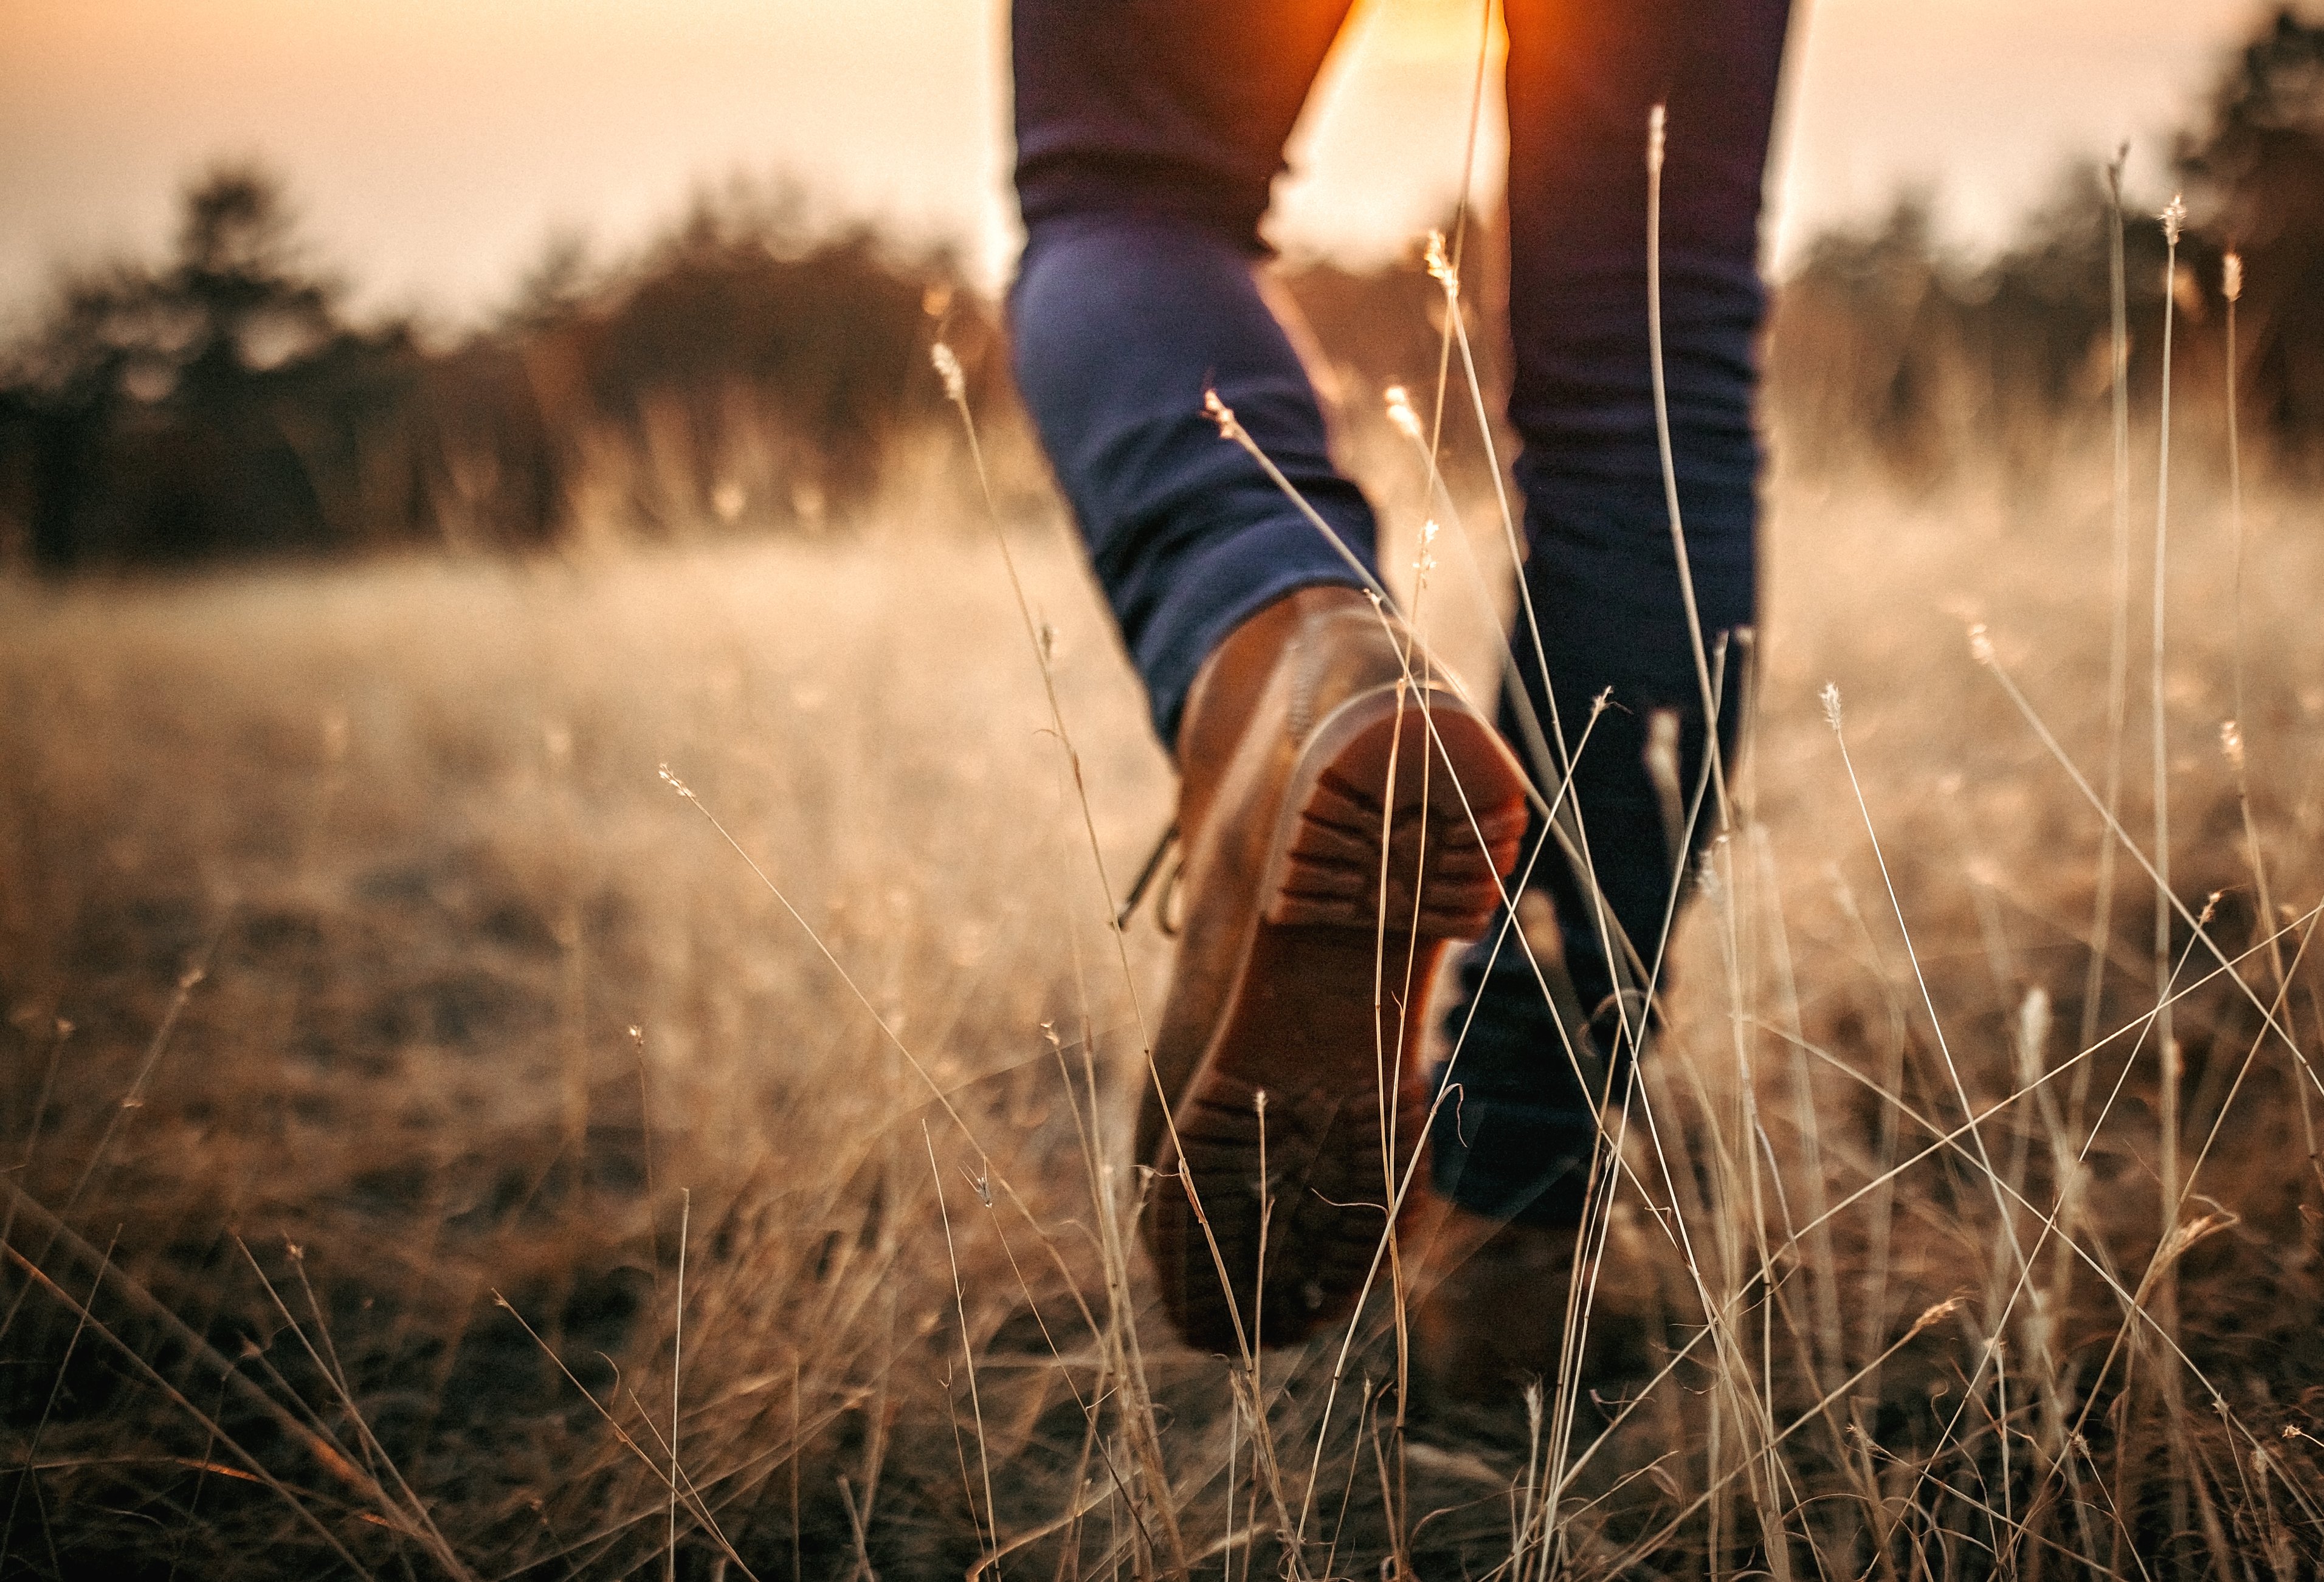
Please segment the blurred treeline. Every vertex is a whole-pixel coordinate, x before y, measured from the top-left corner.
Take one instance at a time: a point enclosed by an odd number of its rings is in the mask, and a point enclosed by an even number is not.
[[[927,353],[940,332],[963,356],[982,422],[1021,440],[996,306],[956,287],[949,259],[899,252],[867,229],[816,235],[782,191],[740,187],[700,198],[668,233],[624,262],[595,265],[576,244],[551,248],[496,320],[457,339],[429,338],[410,323],[351,324],[341,288],[300,245],[283,191],[261,170],[215,170],[189,190],[173,256],[69,272],[33,334],[0,357],[0,561],[52,571],[418,545],[522,550],[589,529],[653,535],[720,524],[784,529],[840,520],[875,492],[912,437],[946,416]],[[1794,464],[1815,468],[1871,458],[1918,481],[1968,464],[2045,465],[2065,424],[2106,420],[2113,371],[2109,280],[2115,205],[2104,168],[2069,170],[2011,247],[1975,266],[1950,258],[1933,238],[1925,203],[1909,199],[1868,232],[1823,237],[1776,292],[1768,346],[1770,416]],[[2128,386],[2143,409],[2159,389],[2163,299],[2176,302],[2175,378],[2223,405],[2223,257],[2240,254],[2237,394],[2247,431],[2291,462],[2324,456],[2324,29],[2286,11],[2270,19],[2229,63],[2175,157],[2191,216],[2168,286],[2157,194],[2124,198]],[[1434,384],[1443,299],[1415,260],[1368,272],[1314,262],[1284,272],[1351,411],[1370,409],[1386,382]]]
[[[1916,480],[1991,461],[2036,474],[2056,451],[2061,426],[2108,420],[2115,368],[2110,279],[2116,206],[2110,170],[2094,162],[2067,170],[2009,248],[1978,267],[1950,260],[1932,238],[1926,199],[1909,196],[1867,232],[1822,237],[1776,295],[1770,336],[1769,406],[1792,460],[1812,467],[1865,453]],[[2135,413],[2151,413],[2161,388],[2164,294],[2176,308],[2171,360],[2180,418],[2223,423],[2227,396],[2227,255],[2240,257],[2241,288],[2236,308],[2236,398],[2244,426],[2287,463],[2324,460],[2324,29],[2285,9],[2270,17],[2226,67],[2197,125],[2181,132],[2173,164],[2189,214],[2172,271],[2160,211],[2170,190],[2122,197],[2127,386]]]
[[[970,368],[973,400],[992,403],[998,326],[991,308],[952,290],[946,258],[900,254],[867,228],[816,236],[786,191],[740,186],[698,198],[682,221],[626,263],[594,268],[577,243],[554,244],[494,323],[454,340],[432,340],[406,319],[362,328],[347,320],[342,286],[310,262],[293,230],[285,192],[263,170],[235,165],[211,170],[188,192],[174,255],[163,263],[120,262],[65,275],[39,329],[0,363],[0,557],[57,571],[262,555],[341,553],[414,544],[519,550],[559,540],[583,525],[653,534],[701,523],[819,524],[875,485],[894,437],[937,414],[945,399],[927,360],[937,321]]]

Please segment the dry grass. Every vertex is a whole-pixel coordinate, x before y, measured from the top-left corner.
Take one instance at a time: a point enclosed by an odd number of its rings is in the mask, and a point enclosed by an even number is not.
[[[0,1413],[5,1575],[942,1576],[1001,1555],[1004,1575],[1370,1575],[1406,1563],[1419,1575],[2309,1575],[2320,1564],[2319,1178],[2305,1126],[2324,1098],[2257,1008],[2273,1006],[2305,1060],[2324,1052],[2310,928],[2324,890],[2324,645],[2302,605],[2324,568],[2296,497],[2251,498],[2242,736],[2290,988],[2279,994],[2219,725],[2231,707],[2233,556],[2222,490],[2182,455],[2171,524],[2169,706],[2177,889],[2236,971],[2177,927],[2184,1206],[2161,1207],[2147,885],[2126,852],[2095,1053],[2075,1063],[2099,819],[2005,680],[2093,781],[2104,750],[2109,504],[2103,458],[2061,460],[2046,496],[1894,499],[1869,483],[1778,484],[1766,646],[1737,807],[1679,943],[1673,1026],[1631,1108],[1604,1311],[1652,1334],[1660,1382],[1594,1376],[1529,1439],[1520,1404],[1476,1436],[1396,1437],[1384,1304],[1369,1309],[1319,1454],[1315,1430],[1337,1344],[1269,1355],[1255,1411],[1243,1368],[1177,1347],[1106,1246],[1142,1187],[1118,1157],[1167,946],[1140,922],[1118,956],[1047,699],[991,539],[916,522],[958,508],[912,503],[860,538],[593,556],[528,567],[438,562],[153,588],[0,589],[1,1164],[9,1168]],[[1130,678],[1054,521],[1017,538],[1116,895],[1168,814],[1171,785]],[[2175,1336],[2125,1316],[2163,1265],[2177,1277]],[[1867,824],[1816,693],[1836,680]],[[666,763],[764,875],[657,776]],[[1998,671],[1971,656],[1967,621],[1987,622]],[[684,1369],[672,1375],[684,1255]]]

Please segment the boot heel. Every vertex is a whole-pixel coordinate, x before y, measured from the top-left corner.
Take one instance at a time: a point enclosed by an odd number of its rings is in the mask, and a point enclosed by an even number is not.
[[[1406,939],[1467,939],[1483,931],[1500,896],[1499,878],[1513,866],[1526,819],[1523,798],[1501,744],[1488,725],[1463,707],[1435,707],[1377,694],[1353,699],[1321,727],[1292,786],[1293,819],[1268,875],[1263,916],[1269,924],[1377,930]]]

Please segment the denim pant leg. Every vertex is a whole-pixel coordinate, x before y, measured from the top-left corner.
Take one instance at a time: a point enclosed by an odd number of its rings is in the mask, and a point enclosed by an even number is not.
[[[1205,390],[1214,389],[1250,435],[1374,575],[1375,520],[1361,493],[1333,466],[1321,409],[1295,350],[1261,298],[1251,271],[1263,249],[1256,233],[1287,136],[1350,0],[1275,0],[1248,6],[1205,0],[1017,0],[1012,15],[1018,189],[1028,238],[1010,303],[1016,376],[1080,529],[1166,744],[1174,744],[1185,694],[1204,658],[1244,618],[1296,587],[1362,584],[1358,573],[1265,474],[1203,414]]]
[[[1542,853],[1533,882],[1554,901],[1568,970],[1584,1009],[1624,982],[1600,941],[1655,962],[1678,867],[1646,754],[1655,713],[1676,716],[1681,796],[1691,801],[1702,771],[1707,727],[1665,497],[1652,400],[1646,260],[1648,114],[1655,102],[1669,106],[1660,220],[1665,360],[1678,492],[1705,647],[1754,621],[1756,494],[1760,456],[1753,417],[1757,338],[1765,303],[1757,263],[1761,189],[1787,18],[1788,0],[1649,0],[1608,7],[1569,0],[1509,0],[1511,316],[1516,366],[1508,414],[1524,446],[1515,469],[1527,505],[1526,587],[1539,625],[1539,650],[1521,612],[1513,641],[1524,694],[1504,697],[1503,722],[1514,742],[1537,742],[1537,776],[1555,786],[1598,694],[1611,700],[1572,770],[1572,825],[1585,852],[1586,878],[1557,847]],[[1596,1102],[1575,1078],[1552,1011],[1514,934],[1499,944],[1499,921],[1460,965],[1464,996],[1446,1024],[1461,1042],[1448,1074],[1459,1090],[1439,1111],[1433,1136],[1436,1184],[1463,1206],[1497,1217],[1565,1224],[1580,1218],[1596,1125]],[[1719,702],[1722,738],[1731,746],[1740,707],[1733,678]],[[1713,824],[1708,808],[1693,832],[1698,844]]]

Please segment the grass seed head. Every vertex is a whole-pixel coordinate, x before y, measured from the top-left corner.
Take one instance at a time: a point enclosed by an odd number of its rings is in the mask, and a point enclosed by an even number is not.
[[[1907,1338],[1916,1336],[1946,1319],[1964,1305],[1965,1298],[1956,1295],[1928,1307],[1916,1319],[1908,1334]]]
[[[1416,441],[1422,437],[1421,425],[1406,387],[1401,384],[1391,384],[1384,392],[1387,415],[1392,426],[1406,438]]]
[[[2239,253],[2230,250],[2223,258],[2222,291],[2224,299],[2230,303],[2237,301],[2241,294],[2243,283],[2243,267]]]
[[[1233,409],[1220,398],[1215,389],[1207,389],[1204,394],[1204,411],[1218,426],[1222,437],[1240,443],[1245,434],[1236,418]]]
[[[1460,287],[1458,275],[1449,258],[1445,235],[1442,231],[1432,229],[1428,234],[1425,245],[1425,259],[1428,272],[1443,288],[1448,299],[1457,298]]]
[[[957,356],[948,344],[937,340],[931,348],[931,363],[943,382],[947,399],[957,404],[966,403],[964,373]]]

